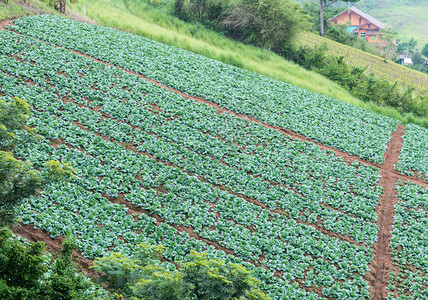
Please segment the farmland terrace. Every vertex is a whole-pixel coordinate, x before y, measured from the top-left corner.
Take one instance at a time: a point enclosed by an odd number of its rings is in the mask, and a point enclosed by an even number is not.
[[[76,257],[83,267],[90,265],[90,260],[112,250],[131,254],[135,245],[144,241],[153,244],[161,243],[167,247],[166,258],[172,262],[181,260],[191,249],[207,252],[212,257],[243,264],[263,282],[263,289],[274,299],[324,299],[397,298],[404,295],[414,299],[426,296],[427,240],[423,234],[427,229],[428,181],[428,131],[417,126],[404,126],[395,120],[275,80],[149,40],[109,28],[85,24],[52,16],[32,16],[0,24],[0,97],[7,100],[15,96],[26,99],[32,107],[33,114],[29,121],[47,141],[18,150],[17,155],[38,167],[49,158],[68,162],[78,169],[78,177],[71,182],[52,185],[33,201],[33,206],[22,206],[20,214],[24,225],[16,232],[31,240],[44,240],[51,249],[57,249],[63,235],[72,234],[78,236],[79,252]]]

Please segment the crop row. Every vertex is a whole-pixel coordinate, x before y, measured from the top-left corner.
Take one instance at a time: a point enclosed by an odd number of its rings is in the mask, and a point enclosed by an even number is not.
[[[403,142],[402,147],[400,154],[399,159],[395,166],[396,169],[404,174],[409,175],[416,175],[421,178],[428,180],[428,130],[413,124],[408,124],[405,129],[405,134],[403,138]]]
[[[395,121],[339,101],[312,93],[293,86],[212,60],[172,47],[112,29],[75,22],[70,20],[52,16],[25,17],[15,21],[15,25],[9,27],[17,31],[52,43],[83,52],[89,55],[147,76],[160,82],[195,96],[201,96],[231,110],[255,117],[264,122],[297,132],[325,144],[378,163],[382,162],[387,143],[397,125]]]
[[[428,240],[427,236],[428,228],[428,189],[422,187],[412,183],[403,183],[399,182],[397,189],[399,202],[395,206],[394,226],[391,239],[390,246],[392,250],[393,266],[393,271],[390,272],[388,289],[391,291],[388,296],[388,299],[426,299],[428,296],[428,262],[427,258],[428,248]]]
[[[292,280],[296,277],[302,279],[305,267],[313,267],[313,281],[306,281],[307,287],[313,284],[338,288],[338,283],[334,284],[334,278],[341,279],[348,283],[352,282],[364,286],[360,276],[365,272],[367,263],[371,260],[371,255],[362,248],[338,241],[322,234],[310,227],[291,222],[279,215],[272,214],[272,218],[266,219],[269,213],[261,210],[258,206],[252,205],[241,199],[220,191],[209,189],[209,185],[200,183],[193,177],[189,177],[171,168],[162,171],[162,166],[150,159],[151,166],[143,166],[149,160],[139,159],[140,166],[145,168],[145,178],[149,179],[159,174],[149,183],[140,183],[149,186],[156,186],[161,184],[164,189],[174,190],[174,193],[163,194],[156,191],[152,188],[135,190],[125,198],[137,206],[141,206],[165,218],[168,223],[179,224],[183,221],[188,221],[202,237],[210,238],[232,249],[243,258],[248,258],[249,253],[255,253],[257,258],[264,251],[266,258],[264,263],[270,269],[284,271],[284,279]],[[87,178],[83,178],[81,183],[101,193],[105,187],[114,185],[114,179],[120,185],[120,179],[109,166],[113,173],[101,170],[106,168],[104,161],[120,155],[110,155],[115,151],[120,151],[121,157],[133,157],[132,153],[126,155],[121,147],[115,146],[105,140],[103,143],[110,151],[102,155],[98,152],[97,157],[101,157],[103,161],[96,163],[95,159],[71,150],[64,146],[60,146],[58,151],[63,153],[51,153],[48,157],[60,157],[66,161],[80,164],[96,174],[106,173],[111,178],[112,182],[101,180],[99,185],[95,187],[90,187]],[[226,201],[233,201],[233,208],[239,204],[244,207],[247,214],[252,213],[254,226],[260,226],[260,233],[251,233],[244,226],[240,226],[238,222],[245,223],[238,218],[244,218],[243,214],[234,215],[232,220],[225,218],[217,220],[214,216],[215,211],[221,215],[228,203]],[[136,238],[134,234],[128,232],[133,228],[121,226],[110,221],[106,227],[111,228],[117,228],[115,234],[123,235],[125,239],[133,244]],[[223,210],[215,210],[211,213],[207,213],[207,204],[200,200],[207,197],[195,192],[200,189],[213,199],[217,199],[216,205],[224,205]],[[67,130],[61,135],[67,141],[79,138],[81,142],[86,132],[76,127],[75,131],[80,132],[79,137],[74,136],[72,130]],[[114,214],[114,220],[131,224],[131,218],[124,218],[122,214]],[[91,222],[98,221],[104,214],[97,215],[95,211],[89,218]],[[216,230],[210,230],[201,226],[198,231],[198,224],[205,225],[212,225]],[[81,209],[82,204],[71,199],[75,209]],[[34,157],[38,151],[31,151],[29,159],[34,162]],[[321,259],[310,259],[312,255],[327,259],[331,262],[329,263]],[[40,115],[36,120],[43,119],[50,123],[49,117]],[[183,249],[173,249],[172,256],[178,251],[183,255]],[[331,281],[325,283],[323,278],[328,275]],[[267,235],[264,233],[273,228],[277,229]],[[87,168],[87,161],[91,162],[92,168]],[[193,194],[188,188],[193,184]],[[92,136],[98,142],[103,141],[96,137]],[[352,272],[357,272],[361,275],[352,275]],[[87,138],[91,139],[91,135],[87,132]],[[62,124],[61,128],[68,128]],[[60,134],[57,130],[51,131]],[[121,163],[126,163],[124,158]],[[346,278],[351,276],[352,280]],[[187,182],[187,186],[182,186]]]
[[[149,101],[162,111],[150,112],[151,105],[142,105],[132,100],[124,102],[118,100],[117,90],[121,91],[129,85],[137,86],[134,78],[138,81],[139,77],[128,78],[120,77],[120,84],[116,80],[118,75],[127,75],[118,72],[111,74],[111,68],[106,67],[104,71],[98,68],[90,74],[86,71],[85,76],[73,81],[66,77],[57,75],[55,68],[34,66],[34,59],[31,64],[18,62],[4,57],[2,61],[3,69],[20,76],[24,79],[38,81],[38,74],[49,74],[49,85],[42,81],[37,82],[58,95],[63,90],[70,97],[73,90],[78,90],[81,94],[88,95],[91,101],[79,99],[78,95],[72,95],[79,104],[85,103],[89,107],[99,106],[99,111],[126,122],[118,124],[115,120],[102,119],[103,126],[95,125],[101,115],[88,109],[78,109],[79,113],[74,118],[83,122],[90,128],[98,126],[103,133],[111,132],[110,128],[120,126],[120,131],[116,130],[114,137],[117,141],[128,142],[133,139],[136,133],[131,131],[141,130],[186,147],[196,153],[209,156],[213,159],[217,159],[224,164],[237,167],[253,174],[262,175],[262,179],[268,180],[292,186],[296,182],[300,185],[294,186],[301,192],[306,192],[311,185],[325,185],[330,195],[336,194],[336,198],[347,198],[342,204],[333,203],[334,206],[375,221],[376,216],[371,210],[378,200],[380,189],[372,189],[378,180],[378,173],[376,169],[355,163],[349,166],[338,158],[310,143],[293,140],[275,130],[265,129],[260,125],[239,119],[226,114],[218,115],[216,111],[204,104],[200,104],[190,101],[158,87],[152,86],[143,80],[145,95],[135,92],[127,96]],[[92,86],[93,82],[88,82],[94,73],[101,74],[104,80],[96,85],[103,90],[114,84],[115,88],[104,94],[90,95],[95,90],[81,85],[81,81]],[[67,52],[62,51],[59,55],[68,61],[63,66],[80,64],[86,65],[73,57],[63,57]],[[351,192],[371,200],[371,205],[365,200],[348,198]],[[50,104],[46,109],[53,112],[58,108]],[[44,60],[37,63],[47,66],[51,60]],[[27,54],[19,53],[24,59],[32,59]],[[154,97],[146,93],[161,94],[161,97]],[[312,175],[298,176],[295,171]],[[342,207],[351,203],[360,207]],[[53,53],[56,48],[43,50]],[[92,100],[104,96],[103,101]],[[42,50],[38,44],[37,53]],[[364,201],[368,205],[363,210]],[[109,76],[115,80],[109,81]],[[224,139],[218,139],[218,134]],[[75,110],[72,106],[69,110]]]

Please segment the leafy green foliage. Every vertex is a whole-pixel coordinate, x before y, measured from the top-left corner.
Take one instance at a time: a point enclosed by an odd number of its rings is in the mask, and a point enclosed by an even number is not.
[[[346,62],[351,65],[358,66],[365,69],[379,77],[387,79],[390,83],[398,82],[400,86],[409,87],[414,87],[417,92],[423,93],[427,90],[428,82],[428,76],[415,71],[390,61],[386,61],[381,57],[367,53],[362,51],[310,33],[302,33],[300,36],[300,44],[311,48],[320,46],[323,44],[327,44],[328,48],[328,54],[334,56],[343,56]],[[387,30],[385,38],[395,40],[394,32]]]
[[[131,36],[111,29],[82,24],[71,26],[73,21],[50,16],[21,18],[13,28],[25,34],[35,35],[45,40],[66,46],[133,71],[142,72],[147,76],[189,94],[200,96],[231,110],[257,118],[262,121],[285,129],[289,129],[330,146],[336,147],[352,154],[380,163],[392,130],[396,129],[396,122],[365,110],[325,97],[240,69],[235,68],[215,61],[138,37]],[[115,46],[110,49],[108,45],[101,42],[94,45],[93,41],[101,36],[109,36],[108,40],[116,40]],[[72,31],[71,40],[60,34],[66,28]],[[144,56],[136,54],[147,47],[148,51]],[[163,61],[165,64],[157,64],[156,61]],[[368,131],[368,123],[373,124]],[[214,90],[213,86],[222,87]],[[314,120],[315,124],[307,120]],[[26,28],[31,24],[31,28]],[[37,32],[33,31],[37,27]],[[327,130],[330,134],[326,135]]]
[[[428,171],[428,157],[427,153],[428,145],[428,130],[412,124],[411,124],[406,127],[402,147],[398,161],[395,166],[396,169],[402,173],[408,175],[416,175],[421,178],[425,178],[427,181]]]
[[[201,299],[232,299],[245,297],[248,291],[259,284],[251,275],[251,272],[241,265],[237,264],[229,264],[222,260],[218,260],[208,259],[206,254],[192,251],[186,258],[186,262],[181,265],[180,271],[187,288],[192,298]],[[268,299],[264,296],[257,299]],[[253,296],[256,293],[252,292]]]
[[[289,0],[242,0],[234,1],[226,0],[176,0],[174,8],[174,14],[178,17],[188,22],[199,22],[210,28],[223,33],[237,40],[282,54],[293,48],[295,37],[298,32],[307,28],[308,24],[306,17],[302,12],[300,4]]]
[[[417,52],[413,53],[411,58],[412,58],[413,63],[416,65],[421,65],[425,60],[422,56],[420,52]]]
[[[227,263],[222,260],[208,259],[207,253],[198,253],[193,251],[185,257],[185,260],[177,270],[168,270],[161,266],[159,259],[165,249],[163,246],[153,246],[143,243],[135,246],[135,253],[130,257],[114,252],[107,256],[95,260],[95,269],[106,274],[99,279],[109,282],[109,287],[114,289],[117,297],[124,297],[129,299],[243,299],[271,299],[256,288],[260,282],[251,276],[252,272],[239,264]],[[250,298],[244,298],[248,293]]]
[[[218,109],[181,96],[113,66],[108,66],[36,39],[7,32],[0,32],[8,46],[1,46],[0,71],[1,92],[27,98],[35,111],[28,124],[37,127],[40,133],[51,141],[31,144],[16,153],[40,167],[48,156],[78,166],[80,171],[71,182],[52,185],[43,192],[31,206],[26,205],[19,209],[23,222],[47,231],[53,237],[69,234],[77,235],[76,243],[84,256],[94,258],[115,250],[134,260],[135,246],[143,242],[151,245],[161,243],[166,246],[165,259],[181,263],[192,250],[207,253],[207,258],[245,265],[261,283],[261,288],[273,298],[320,298],[305,288],[315,288],[322,296],[355,298],[368,296],[368,284],[363,278],[373,257],[371,247],[378,237],[377,216],[374,209],[382,192],[378,185],[380,171],[364,164],[347,162],[313,143],[290,138],[278,130],[266,128],[261,124],[226,113],[218,114]],[[194,90],[205,92],[225,105],[233,105],[238,112],[251,108],[251,113],[274,122],[303,122],[291,115],[318,110],[321,116],[304,121],[308,132],[317,131],[320,124],[336,125],[340,109],[344,109],[357,120],[372,139],[376,139],[376,134],[387,137],[396,126],[396,122],[350,107],[345,107],[330,99],[314,98],[313,94],[168,47],[151,42],[150,50],[140,47],[138,51],[158,54],[175,50],[159,60],[153,57],[143,71],[161,75],[160,62],[168,61],[168,55],[176,55],[173,61],[182,68],[203,62],[215,67],[216,77],[233,76],[224,89],[216,86],[204,73],[215,72],[205,67],[198,74],[198,80],[187,77],[175,83],[203,84]],[[163,278],[172,278],[176,287],[181,280],[169,263],[161,263],[162,270],[146,269],[152,276],[149,282],[141,282],[141,293],[150,288],[153,292],[161,290]],[[110,270],[118,279],[107,284],[114,284],[122,277],[117,294],[132,293],[122,285],[133,280],[133,262],[128,261],[128,271]],[[370,157],[383,156],[383,151],[368,144],[362,151],[347,132],[346,147]],[[120,45],[126,41],[129,48],[138,38],[121,32],[113,39]],[[129,214],[127,205],[115,203],[119,198],[138,207],[139,214]],[[86,31],[95,40],[101,33],[89,33],[103,28],[89,26]],[[251,93],[241,90],[233,80],[248,86],[252,81]],[[232,256],[213,246],[211,241],[234,252]],[[172,68],[169,74],[192,74]],[[183,226],[190,228],[197,238],[189,236]],[[340,126],[347,126],[348,120],[340,120]],[[140,55],[128,66],[135,66]],[[92,46],[79,50],[94,51]],[[256,96],[266,102],[252,100]],[[229,88],[235,92],[227,95]]]
[[[82,275],[78,274],[72,259],[72,252],[76,249],[77,245],[73,238],[67,238],[62,245],[61,255],[56,259],[51,268],[52,272],[48,285],[47,293],[51,299],[65,299],[63,300],[81,299],[86,297],[87,291],[91,286],[90,282]]]
[[[1,247],[0,264],[0,276],[5,280],[7,285],[10,286],[18,287],[29,290],[40,288],[39,282],[40,278],[47,272],[47,268],[45,265],[45,259],[42,254],[45,250],[44,245],[42,242],[33,243],[27,247],[22,245],[19,241],[15,240],[9,243],[4,242]]]
[[[163,253],[165,249],[161,246],[151,246],[144,243],[136,245],[132,258],[120,253],[114,252],[110,255],[95,259],[95,269],[106,274],[99,278],[100,283],[106,282],[108,284],[108,288],[115,290],[119,294],[132,295],[131,287],[143,276],[150,275],[159,270],[150,265],[155,264],[159,262],[159,258]]]
[[[242,0],[231,6],[225,14],[225,18],[222,22],[227,28],[231,28],[236,31],[236,38],[259,47],[274,51],[276,53],[283,54],[293,48],[296,34],[308,28],[308,23],[306,17],[302,12],[301,4],[288,0]]]
[[[428,102],[424,101],[425,96],[421,94],[417,95],[413,93],[414,89],[409,87],[404,90],[396,81],[393,85],[388,80],[380,78],[371,73],[367,73],[365,69],[356,66],[352,66],[345,62],[344,56],[332,56],[326,54],[328,50],[327,45],[323,44],[322,46],[313,48],[307,47],[302,47],[295,54],[294,60],[299,64],[310,70],[314,70],[332,80],[337,82],[342,86],[348,89],[353,95],[366,102],[370,101],[382,106],[388,106],[396,108],[401,112],[406,113],[410,113],[421,116],[428,116]]]
[[[91,290],[94,286],[88,279],[81,275],[76,273],[75,266],[71,259],[71,254],[75,247],[74,242],[70,239],[66,239],[62,246],[62,254],[52,263],[50,258],[44,255],[45,247],[42,242],[38,242],[25,245],[19,240],[5,237],[0,240],[0,297],[3,299],[62,299],[67,300],[94,299],[104,292]]]
[[[428,57],[428,42],[423,48],[421,52],[423,56],[424,55],[426,57]]]

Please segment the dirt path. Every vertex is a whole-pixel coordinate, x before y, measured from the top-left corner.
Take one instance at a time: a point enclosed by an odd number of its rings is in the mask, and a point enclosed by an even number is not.
[[[10,25],[10,23],[14,20],[12,19],[2,19],[4,20],[0,20],[0,30],[1,30],[6,26]]]
[[[404,131],[404,126],[399,124],[396,131],[392,135],[391,141],[388,144],[387,150],[385,154],[385,160],[380,169],[380,174],[381,178],[380,183],[383,189],[379,204],[376,209],[378,220],[377,224],[379,228],[378,241],[374,245],[373,250],[374,258],[372,262],[369,266],[370,270],[370,274],[367,279],[372,284],[370,292],[371,296],[376,299],[385,299],[387,295],[386,288],[388,284],[388,276],[392,266],[392,262],[391,249],[389,245],[393,228],[394,214],[395,214],[394,205],[397,204],[398,200],[395,188],[396,181],[398,178],[394,171],[394,165],[398,159],[402,146]]]
[[[81,52],[59,46],[55,47],[68,50],[78,55],[93,59],[95,61],[105,65],[118,68],[125,72],[139,77],[158,86],[166,89],[180,95],[186,99],[191,99],[198,102],[206,104],[217,109],[218,114],[227,113],[239,118],[260,124],[266,128],[272,129],[280,132],[287,136],[304,141],[306,141],[318,145],[323,150],[329,150],[334,152],[336,157],[341,157],[346,161],[351,162],[355,161],[381,169],[385,167],[385,161],[383,165],[360,158],[359,156],[353,155],[333,147],[325,145],[315,140],[308,138],[289,129],[284,129],[278,126],[275,126],[257,119],[257,118],[246,115],[221,107],[217,104],[201,97],[192,96],[181,91],[165,85],[155,80],[149,78],[141,74],[126,69],[122,67],[105,62]],[[394,161],[391,169],[388,169],[388,172],[395,173],[397,178],[414,182],[414,183],[428,187],[428,183],[422,179],[412,176],[411,177],[401,174],[394,170],[393,166],[396,161]],[[404,125],[402,129],[404,134]],[[16,31],[11,31],[18,34]]]
[[[266,128],[276,130],[287,136],[304,141],[306,141],[318,145],[320,149],[333,151],[337,157],[342,157],[346,161],[350,163],[354,161],[364,164],[372,166],[378,169],[384,169],[385,165],[385,161],[382,165],[360,158],[359,156],[353,155],[333,147],[325,145],[315,140],[308,138],[289,129],[284,129],[278,126],[271,125],[256,118],[246,115],[221,107],[217,104],[201,97],[192,96],[181,91],[165,85],[155,80],[149,78],[143,75],[116,65],[111,64],[90,56],[84,53],[60,46],[54,45],[58,48],[61,48],[70,51],[75,54],[92,59],[97,62],[109,66],[118,68],[127,73],[137,76],[154,84],[180,95],[186,99],[191,99],[198,102],[206,104],[217,109],[218,114],[227,113],[239,118],[260,124]],[[428,182],[415,176],[408,176],[401,174],[392,168],[396,161],[394,161],[391,168],[387,172],[394,173],[396,178],[399,179],[412,182],[419,185],[422,185],[428,189]],[[21,34],[12,30],[7,30],[19,35]],[[42,40],[36,39],[42,42],[49,44],[49,43]],[[403,127],[403,133],[404,131],[404,125]]]

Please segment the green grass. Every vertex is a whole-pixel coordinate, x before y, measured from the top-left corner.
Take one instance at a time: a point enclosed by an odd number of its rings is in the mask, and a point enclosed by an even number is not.
[[[51,14],[55,15],[64,16],[75,19],[79,21],[89,21],[88,19],[70,10],[67,10],[65,15],[63,15],[58,12],[52,7],[39,0],[30,0],[28,4],[24,4],[21,0],[9,0],[9,4],[7,4],[0,2],[0,20],[6,19],[10,19],[20,17],[27,15],[40,14]]]
[[[326,95],[357,106],[365,108],[387,116],[395,118],[406,124],[412,122],[422,126],[428,127],[428,118],[421,118],[410,115],[402,115],[396,109],[388,107],[380,107],[373,103],[365,103],[352,95],[337,84],[314,72],[309,71],[269,51],[233,41],[215,32],[206,29],[199,25],[186,23],[172,16],[164,9],[155,7],[133,0],[85,0],[86,15],[92,20],[101,25],[112,27],[138,34],[151,39],[197,53],[207,57],[240,67],[286,82],[293,84],[320,94]],[[76,11],[82,12],[82,4],[69,4]]]
[[[6,19],[9,18],[19,17],[30,14],[30,12],[29,11],[25,9],[25,7],[17,5],[16,4],[12,2],[7,5],[7,4],[0,2],[0,20]]]

